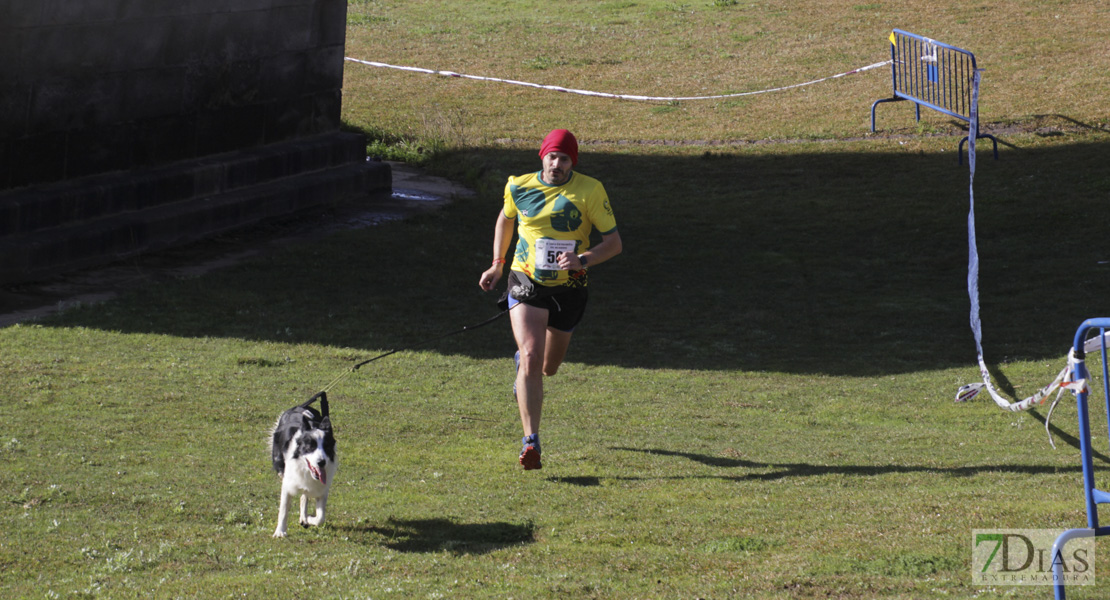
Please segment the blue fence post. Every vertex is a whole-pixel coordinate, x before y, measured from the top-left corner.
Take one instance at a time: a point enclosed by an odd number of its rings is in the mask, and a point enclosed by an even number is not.
[[[1089,415],[1089,388],[1076,392],[1079,431],[1080,455],[1083,476],[1084,494],[1087,516],[1087,528],[1077,528],[1064,531],[1057,539],[1051,551],[1055,596],[1056,600],[1066,600],[1062,560],[1056,560],[1069,540],[1082,537],[1110,535],[1110,527],[1099,527],[1098,504],[1110,503],[1110,494],[1097,488],[1095,481]],[[1077,330],[1073,342],[1076,359],[1073,376],[1075,380],[1089,380],[1089,375],[1085,362],[1085,347],[1089,330],[1098,329],[1103,370],[1103,391],[1108,413],[1110,415],[1110,382],[1107,361],[1106,331],[1110,326],[1110,318],[1087,319]]]

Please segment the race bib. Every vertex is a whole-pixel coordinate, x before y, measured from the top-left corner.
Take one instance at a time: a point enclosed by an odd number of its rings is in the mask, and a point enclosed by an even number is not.
[[[558,258],[561,253],[574,252],[576,245],[576,241],[572,240],[560,240],[541,238],[536,241],[536,269],[541,270],[562,270],[558,263]]]

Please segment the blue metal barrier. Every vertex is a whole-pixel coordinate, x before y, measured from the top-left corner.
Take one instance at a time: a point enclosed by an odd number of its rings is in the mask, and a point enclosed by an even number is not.
[[[894,28],[889,39],[891,44],[891,72],[893,92],[892,97],[875,101],[871,108],[871,131],[876,132],[876,107],[881,103],[908,100],[914,102],[916,120],[920,122],[920,107],[924,106],[970,123],[973,108],[972,87],[972,77],[977,67],[974,55],[966,50]],[[958,147],[958,159],[962,165],[963,145],[971,136],[992,139],[995,160],[998,156],[997,139],[992,135],[979,133],[977,122],[975,130],[960,140]]]
[[[1088,405],[1088,393],[1086,389],[1076,393],[1079,428],[1078,434],[1084,485],[1088,527],[1067,530],[1057,538],[1050,555],[1053,559],[1053,575],[1055,584],[1055,599],[1065,600],[1066,594],[1063,581],[1062,562],[1054,559],[1062,554],[1064,547],[1069,540],[1081,537],[1110,535],[1110,527],[1099,527],[1098,505],[1110,503],[1110,494],[1095,487]],[[1081,324],[1075,335],[1073,348],[1075,348],[1077,361],[1073,378],[1089,380],[1083,349],[1090,329],[1097,329],[1099,333],[1102,364],[1103,388],[1108,418],[1110,418],[1110,372],[1108,372],[1106,333],[1110,326],[1110,318],[1088,319]]]

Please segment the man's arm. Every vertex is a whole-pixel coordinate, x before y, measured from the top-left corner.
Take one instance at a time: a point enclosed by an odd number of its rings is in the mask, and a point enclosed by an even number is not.
[[[505,255],[508,250],[512,240],[515,222],[505,216],[503,212],[499,211],[494,230],[493,253],[493,263],[487,270],[482,273],[479,284],[482,290],[489,291],[495,287],[502,275],[506,260]]]
[[[559,263],[562,268],[572,270],[577,270],[587,267],[591,267],[606,261],[620,254],[623,248],[621,238],[618,231],[615,230],[608,234],[604,234],[600,243],[580,255],[575,255],[571,253],[566,253],[560,256]]]

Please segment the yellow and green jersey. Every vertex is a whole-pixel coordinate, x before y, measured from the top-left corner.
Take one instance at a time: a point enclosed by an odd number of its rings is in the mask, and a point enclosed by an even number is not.
[[[590,234],[596,228],[601,235],[616,231],[616,223],[606,192],[600,181],[572,170],[569,182],[559,186],[551,186],[542,181],[540,172],[509,178],[505,188],[503,213],[508,218],[517,221],[518,242],[511,268],[526,274],[536,282],[549,286],[567,284],[570,272],[552,267],[558,252],[570,251],[580,255],[590,247]]]

